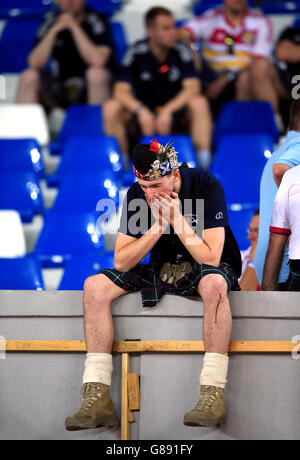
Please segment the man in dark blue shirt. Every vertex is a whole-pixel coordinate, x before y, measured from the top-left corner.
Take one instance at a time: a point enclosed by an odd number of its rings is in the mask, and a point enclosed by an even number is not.
[[[194,66],[192,53],[186,45],[177,41],[177,35],[174,19],[170,11],[164,8],[158,7],[151,9],[146,16],[147,38],[139,41],[131,46],[123,59],[121,68],[114,87],[113,98],[105,104],[103,113],[106,133],[118,138],[125,162],[128,158],[130,138],[136,143],[141,135],[167,135],[171,133],[188,131],[191,135],[196,148],[199,164],[204,168],[208,167],[210,160],[210,154],[212,126],[209,106],[207,101],[201,94],[200,81]]]
[[[29,103],[42,102],[48,111],[55,107],[65,108],[74,103],[102,104],[109,96],[110,74],[113,68],[112,44],[107,19],[101,14],[85,6],[85,0],[59,0],[58,4],[60,8],[58,12],[49,12],[38,30],[33,48],[28,58],[29,68],[20,75],[17,99],[18,103]],[[51,60],[51,68],[45,68],[49,60]]]
[[[153,307],[165,293],[176,295],[201,295],[204,305],[203,337],[205,349],[204,365],[200,377],[200,398],[195,408],[184,416],[184,424],[190,426],[219,426],[225,419],[224,394],[228,363],[228,350],[231,332],[231,313],[227,294],[229,290],[239,290],[238,279],[241,272],[241,260],[239,248],[229,226],[223,187],[215,177],[198,169],[179,168],[176,149],[170,145],[164,146],[153,140],[152,145],[138,144],[133,153],[134,172],[138,179],[130,188],[123,206],[121,221],[115,248],[115,269],[103,269],[98,275],[88,278],[85,283],[84,293],[86,343],[88,352],[83,380],[85,399],[79,411],[66,419],[66,429],[71,430],[116,423],[116,415],[109,395],[112,367],[113,324],[110,309],[112,300],[131,291],[141,291],[143,307]],[[86,409],[87,401],[92,401],[100,386],[104,399],[96,398],[88,413]],[[139,264],[150,251],[150,264]],[[108,404],[111,409],[105,413]]]

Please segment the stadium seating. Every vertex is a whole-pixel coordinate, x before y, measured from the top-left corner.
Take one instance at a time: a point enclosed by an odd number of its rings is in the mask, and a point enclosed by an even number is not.
[[[121,22],[112,21],[111,23],[110,21],[110,29],[114,47],[115,55],[115,57],[118,63],[120,63],[128,47],[127,39],[123,25]]]
[[[77,255],[73,256],[66,264],[63,277],[62,278],[59,286],[59,290],[82,290],[83,288],[84,282],[87,277],[97,274],[101,270],[105,268],[114,268],[114,253],[112,252],[110,253],[104,253],[101,255]]]
[[[260,7],[265,14],[287,14],[296,13],[300,12],[300,2],[299,0],[296,0],[292,1],[266,1],[261,3]]]
[[[61,183],[57,197],[52,208],[56,212],[95,212],[97,207],[98,200],[104,200],[109,208],[107,212],[110,215],[117,210],[119,203],[119,188],[113,172],[109,170],[102,169],[98,171],[70,171]],[[99,208],[100,211],[100,203]]]
[[[0,209],[15,210],[19,212],[23,222],[31,222],[35,214],[39,214],[43,213],[44,209],[43,199],[40,187],[40,185],[35,173],[31,172],[15,171],[16,172],[0,171]]]
[[[227,203],[251,203],[258,208],[259,200],[259,192],[261,175],[266,162],[273,152],[273,140],[267,135],[227,135],[222,138],[220,142],[210,171],[219,179],[224,187]]]
[[[87,5],[105,15],[106,16],[110,17],[120,9],[122,5],[123,1],[121,0],[87,0]]]
[[[228,206],[228,210],[229,222],[231,228],[238,243],[240,250],[245,250],[251,245],[248,239],[246,230],[251,220],[255,210],[259,207],[252,205],[246,205],[236,204],[234,205]]]
[[[279,136],[279,132],[275,122],[273,107],[267,102],[262,101],[248,102],[241,102],[233,101],[225,104],[224,105],[218,118],[214,134],[214,142],[217,145],[222,137],[227,134],[245,134],[249,135],[264,134],[269,135],[277,143]]]
[[[196,0],[193,5],[193,13],[197,16],[212,8],[218,7],[223,5],[223,4],[222,0]],[[255,0],[248,0],[248,6],[250,7],[254,7],[255,5]]]
[[[150,136],[145,136],[140,139],[139,143],[149,143],[150,140],[157,139],[161,144],[165,145],[169,142],[172,142],[175,148],[178,153],[178,159],[179,163],[183,162],[187,162],[190,167],[196,167],[197,163],[195,148],[193,144],[190,136],[186,135],[181,135],[173,134],[175,135],[164,136],[156,135]]]
[[[70,138],[76,136],[100,136],[104,134],[102,124],[102,107],[98,105],[72,105],[67,111],[66,117],[60,132],[57,138],[50,146],[50,153],[54,155],[61,154],[65,142]]]
[[[41,21],[40,19],[31,18],[23,19],[9,19],[6,24],[2,33],[0,43],[0,73],[19,73],[28,67],[27,58],[32,48],[38,27]]]
[[[21,220],[19,215],[17,211],[11,210],[0,210],[0,258],[9,258],[22,257],[26,255],[26,244]]]
[[[30,290],[43,290],[44,286],[40,264],[33,256],[29,255],[28,256],[19,258],[0,258],[0,289],[4,289],[9,290],[9,289]]]
[[[54,2],[53,0],[1,0],[0,11],[0,18],[5,18],[28,17],[41,17],[53,6]]]
[[[0,104],[0,139],[5,139],[9,138],[16,139],[30,139],[34,139],[43,147],[49,143],[49,129],[45,112],[41,105],[37,104]]]
[[[41,149],[38,143],[33,139],[0,139],[0,171],[24,171],[36,173],[37,177],[41,178],[44,173],[44,167]]]
[[[99,216],[96,212],[92,213],[64,212],[55,212],[51,209],[45,218],[43,227],[36,244],[34,252],[44,267],[62,267],[74,254],[103,253],[104,247],[104,239],[97,224],[97,220]]]
[[[56,172],[48,176],[47,181],[49,187],[57,187],[70,171],[96,171],[104,168],[111,169],[115,174],[116,178],[121,178],[124,172],[121,159],[121,155],[118,144],[115,138],[103,135],[101,136],[74,136],[66,141],[63,150],[61,160]]]

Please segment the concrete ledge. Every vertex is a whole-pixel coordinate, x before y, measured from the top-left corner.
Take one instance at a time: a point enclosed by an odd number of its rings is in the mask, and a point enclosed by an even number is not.
[[[183,414],[194,406],[198,398],[199,376],[202,367],[203,353],[135,354],[131,356],[131,371],[140,374],[141,390],[141,412],[135,413],[136,422],[131,425],[131,439],[174,440],[213,439],[300,439],[300,400],[299,396],[300,378],[300,361],[289,354],[231,354],[228,381],[226,389],[227,407],[227,422],[221,430],[185,427],[182,422]],[[80,389],[85,357],[84,353],[28,353],[12,352],[1,356],[0,363],[0,439],[79,439],[112,440],[121,438],[120,430],[99,429],[70,433],[64,430],[64,418],[77,410],[81,402]],[[6,339],[43,340],[84,340],[83,322],[82,291],[0,291],[0,335]],[[155,308],[142,309],[140,293],[131,293],[115,301],[112,306],[116,340],[132,339],[151,340],[202,340],[203,306],[201,298],[186,298],[175,296],[165,296]],[[230,297],[233,319],[232,340],[291,340],[300,334],[300,294],[276,292],[232,292]],[[114,370],[112,386],[112,395],[117,412],[121,414],[121,355],[114,355]]]
[[[22,316],[27,317],[34,316],[51,317],[62,316],[83,317],[82,296],[82,291],[8,291],[0,290],[0,303],[1,307],[0,316],[10,317],[15,316]],[[296,292],[287,293],[283,292],[230,292],[229,297],[233,317],[238,318],[300,318],[300,294]],[[130,293],[114,301],[112,307],[113,316],[134,316],[143,317],[148,316],[153,317],[157,316],[188,317],[203,317],[203,305],[200,297],[182,297],[165,295],[155,308],[142,308],[140,293]]]

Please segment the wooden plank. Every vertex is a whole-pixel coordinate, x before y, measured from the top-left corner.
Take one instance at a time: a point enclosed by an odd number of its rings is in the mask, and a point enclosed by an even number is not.
[[[202,341],[121,341],[113,343],[113,352],[128,353],[135,352],[139,353],[144,352],[204,352],[204,345]],[[54,340],[8,340],[4,341],[0,341],[0,351],[15,352],[86,352],[86,346],[84,341]],[[290,353],[300,342],[282,341],[231,341],[229,349],[230,352],[239,352],[243,353],[247,352],[268,353]]]
[[[122,353],[122,368],[121,403],[121,440],[129,440],[130,438],[129,416],[128,397],[128,376],[130,368],[130,357],[129,353]]]
[[[129,405],[129,409],[132,410],[140,410],[140,400],[139,379],[139,375],[136,373],[129,373],[128,376],[128,387]]]

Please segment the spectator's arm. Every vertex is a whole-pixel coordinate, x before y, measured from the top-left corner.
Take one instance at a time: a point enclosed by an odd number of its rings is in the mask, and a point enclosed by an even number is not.
[[[253,58],[263,58],[270,59],[272,54],[273,48],[273,41],[272,36],[273,34],[271,21],[266,17],[262,17],[260,26],[258,29],[258,33],[256,37],[255,43],[253,47],[252,54]]]
[[[122,105],[124,107],[133,113],[137,112],[142,105],[143,105],[141,101],[134,97],[132,93],[132,85],[126,82],[120,81],[115,84],[114,88],[113,93],[114,98],[118,100]]]
[[[100,46],[93,43],[85,32],[79,24],[75,21],[73,21],[70,27],[73,37],[79,53],[84,61],[90,66],[101,67],[105,66],[109,57],[111,53],[111,49],[107,46]]]
[[[165,104],[162,109],[163,110],[167,111],[172,114],[187,105],[188,102],[192,100],[192,98],[200,94],[200,83],[199,79],[195,78],[190,78],[183,80],[182,86],[182,90],[172,99]]]
[[[62,31],[61,25],[55,23],[49,30],[45,36],[34,48],[31,52],[28,57],[28,63],[29,67],[36,69],[42,68],[48,61],[51,56],[56,37],[58,32]]]
[[[281,183],[283,176],[288,169],[290,169],[290,166],[287,165],[282,163],[278,163],[273,165],[273,174],[274,180],[277,186],[279,187]]]
[[[299,63],[300,59],[300,45],[295,44],[291,41],[287,39],[283,39],[285,40],[280,41],[277,46],[276,49],[276,56],[279,61],[283,61],[289,63]]]
[[[279,275],[282,263],[285,248],[289,235],[285,233],[270,233],[269,245],[265,263],[264,268],[262,284],[262,289],[268,291],[276,291],[278,283]]]
[[[241,290],[248,291],[255,291],[257,290],[258,282],[255,270],[256,269],[252,266],[248,265],[239,283]]]

